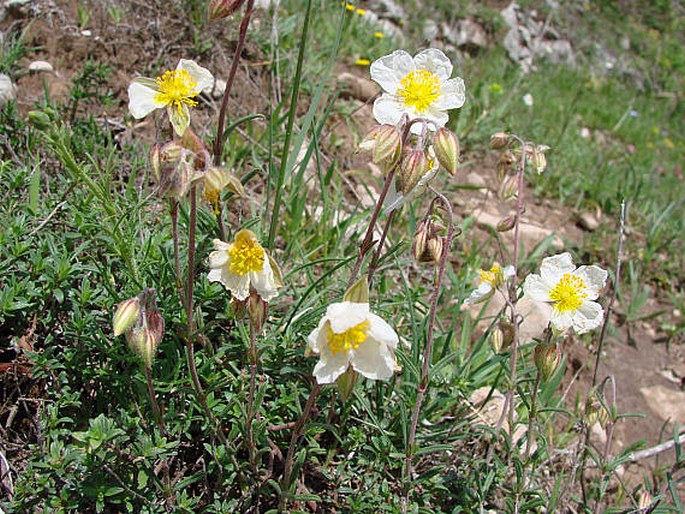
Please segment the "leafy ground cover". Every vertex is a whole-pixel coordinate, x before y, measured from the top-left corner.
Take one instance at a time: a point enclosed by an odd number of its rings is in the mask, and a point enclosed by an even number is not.
[[[359,380],[348,398],[332,386],[323,387],[300,428],[314,384],[314,358],[305,357],[306,340],[331,303],[342,299],[385,176],[356,148],[374,123],[367,64],[401,47],[411,54],[426,46],[424,19],[371,19],[376,4],[345,5],[291,1],[253,14],[228,103],[227,140],[219,156],[242,184],[222,193],[220,204],[178,202],[181,274],[194,276],[194,308],[179,298],[170,201],[158,197],[149,154],[166,127],[150,118],[135,121],[127,111],[127,89],[134,76],[156,77],[183,58],[193,59],[225,81],[236,49],[241,14],[210,24],[205,1],[187,0],[160,5],[140,2],[33,2],[4,9],[0,70],[17,82],[17,97],[0,111],[2,221],[0,315],[2,390],[2,508],[8,512],[261,512],[271,511],[574,512],[682,512],[683,458],[678,444],[652,455],[649,449],[680,436],[685,372],[683,270],[683,11],[678,3],[565,4],[521,2],[521,8],[569,39],[575,52],[575,68],[538,59],[526,75],[501,46],[508,30],[500,12],[507,4],[401,3],[404,8],[440,23],[472,18],[483,28],[488,44],[458,49],[437,37],[466,84],[466,101],[447,124],[460,139],[461,161],[456,178],[442,172],[432,183],[450,199],[460,233],[447,254],[426,393],[421,390],[436,268],[413,259],[411,240],[432,199],[420,196],[396,215],[369,291],[371,307],[401,336],[396,358],[402,370],[388,382]],[[512,261],[513,241],[495,231],[483,212],[498,219],[515,212],[515,202],[502,201],[497,173],[504,154],[490,148],[490,135],[504,131],[549,147],[545,173],[526,172],[524,223],[545,230],[522,240],[518,282],[563,246],[579,261],[612,270],[612,283],[600,300],[606,308],[614,291],[621,204],[625,202],[623,269],[599,367],[601,390],[589,403],[599,333],[567,337],[563,344],[563,361],[549,380],[539,381],[532,354],[545,325],[522,325],[517,379],[509,383],[512,350],[492,351],[498,305],[464,309],[479,269]],[[269,305],[264,333],[253,340],[249,322],[237,315],[226,289],[206,279],[214,238],[228,240],[243,227],[256,233],[282,269],[283,289]],[[145,290],[152,287],[167,330],[149,367],[111,332],[116,306]],[[222,95],[220,83],[193,110],[192,128],[211,151]],[[515,391],[517,422],[500,431],[504,397]],[[53,73],[28,71],[35,60],[50,61]],[[414,440],[411,414],[423,396]],[[160,421],[150,400],[150,382],[162,412]],[[202,393],[191,377],[195,366]]]

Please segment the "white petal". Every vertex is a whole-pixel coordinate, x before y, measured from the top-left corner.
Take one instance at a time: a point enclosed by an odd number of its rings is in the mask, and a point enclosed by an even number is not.
[[[561,278],[563,274],[571,273],[575,270],[570,253],[564,252],[565,253],[543,259],[541,266],[541,276],[543,280],[554,287]]]
[[[240,275],[230,272],[229,266],[226,265],[216,270],[211,270],[208,276],[210,281],[219,281],[227,289],[231,292],[234,297],[240,301],[244,300],[249,296],[250,282],[248,274]]]
[[[550,321],[554,328],[560,331],[564,331],[574,325],[574,311],[567,311],[561,312],[553,308],[552,315]]]
[[[319,384],[329,384],[335,382],[336,379],[346,371],[349,365],[349,356],[347,352],[341,352],[333,353],[325,344],[321,349],[321,354],[320,359],[315,366],[313,373]]]
[[[588,295],[587,300],[595,300],[599,295],[599,294],[605,286],[608,275],[607,271],[595,265],[589,266],[581,266],[576,270],[574,274],[582,279],[586,286]]]
[[[420,113],[415,113],[411,118],[422,118],[427,120],[430,122],[429,127],[430,130],[436,130],[445,126],[449,119],[449,115],[443,110],[437,109],[434,104],[427,109],[427,110]],[[415,134],[420,134],[423,129],[423,124],[419,123],[414,123],[411,128],[411,132]]]
[[[505,280],[507,280],[515,276],[516,275],[516,271],[513,265],[507,265],[503,270],[503,276]]]
[[[370,67],[370,75],[371,79],[380,85],[384,91],[394,94],[398,88],[401,79],[415,69],[412,57],[406,52],[402,50],[397,50],[390,54],[382,57],[372,63]]]
[[[209,70],[200,66],[192,60],[181,59],[177,67],[177,70],[184,69],[188,71],[190,75],[198,84],[193,89],[194,92],[202,92],[209,93],[213,89],[214,83],[214,79]]]
[[[367,320],[369,312],[369,303],[363,303],[341,302],[329,305],[326,312],[326,317],[330,320],[332,332],[340,334]]]
[[[324,327],[328,321],[328,318],[324,316],[320,321],[318,327],[314,329],[307,339],[308,344],[308,348],[314,353],[319,354],[321,350],[323,344],[325,344],[325,340],[326,330],[324,330]]]
[[[374,101],[373,112],[374,117],[379,124],[384,124],[397,125],[400,121],[404,112],[402,105],[392,96],[388,94],[384,94]]]
[[[264,264],[262,270],[258,272],[249,272],[251,283],[262,299],[268,302],[270,300],[278,295],[278,287],[276,283],[273,271],[270,265],[269,259],[265,255]]]
[[[350,363],[354,369],[368,379],[377,380],[386,380],[392,377],[394,371],[395,363],[394,357],[386,345],[375,339],[369,337],[355,350],[351,351]]]
[[[480,284],[476,289],[472,291],[471,295],[465,301],[466,304],[474,304],[482,302],[490,298],[494,293],[494,288],[489,283],[485,282]]]
[[[526,295],[537,301],[546,302],[550,302],[551,300],[549,293],[553,286],[542,279],[541,275],[531,274],[526,277],[523,288]]]
[[[368,337],[374,339],[395,350],[399,341],[399,337],[392,327],[380,317],[370,312],[368,316],[368,321],[370,321],[370,325],[367,333]]]
[[[402,206],[406,201],[403,194],[397,190],[395,177],[394,176],[384,201],[383,207],[386,214]]]
[[[423,69],[435,74],[439,78],[440,82],[447,80],[452,75],[453,66],[450,60],[440,49],[431,48],[423,51],[416,55],[413,60],[416,67],[416,69]]]
[[[143,118],[156,109],[163,107],[166,104],[155,101],[158,92],[147,85],[134,81],[129,86],[128,90],[129,98],[129,110],[132,116],[137,119]]]
[[[599,327],[602,323],[604,318],[604,314],[602,306],[599,303],[591,301],[586,301],[579,309],[574,312],[572,319],[573,327],[576,333],[581,334]]]
[[[209,266],[214,269],[219,268],[227,264],[229,260],[229,256],[226,250],[215,251],[210,253],[209,258]]]
[[[177,107],[170,105],[167,108],[167,114],[176,134],[179,136],[183,136],[190,123],[190,115],[189,110],[186,104],[181,104],[180,113]]]
[[[441,110],[453,109],[462,107],[465,102],[465,87],[463,79],[458,77],[444,82],[441,87],[441,93],[439,97],[432,106]]]

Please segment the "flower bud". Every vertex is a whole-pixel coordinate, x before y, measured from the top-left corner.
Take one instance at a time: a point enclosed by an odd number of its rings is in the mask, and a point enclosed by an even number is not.
[[[498,132],[491,135],[490,140],[490,146],[494,149],[501,149],[507,146],[509,138],[508,134],[504,132]]]
[[[211,0],[208,9],[208,16],[210,21],[226,18],[234,13],[241,7],[245,0]]]
[[[202,198],[206,203],[218,206],[221,192],[226,188],[238,196],[244,196],[245,191],[238,177],[225,168],[212,166],[204,175],[204,186],[202,194]]]
[[[585,406],[585,414],[588,426],[593,426],[597,421],[603,428],[608,420],[608,414],[604,406],[600,400],[595,389],[588,396]]]
[[[515,176],[508,176],[501,184],[498,193],[499,198],[503,201],[516,197],[518,190],[518,178]]]
[[[416,229],[413,240],[412,248],[413,256],[418,262],[422,262],[422,257],[426,251],[426,247],[429,235],[429,230],[428,221],[424,219],[419,222]]]
[[[51,121],[49,116],[45,112],[36,110],[32,110],[27,114],[28,121],[31,125],[40,130],[47,130],[51,125]]]
[[[192,183],[201,176],[195,171],[197,164],[197,155],[177,142],[169,142],[151,151],[151,163],[158,182],[158,194],[162,197],[175,197],[179,199],[183,198],[188,192]]]
[[[345,293],[343,299],[345,301],[355,303],[369,303],[369,286],[367,277],[368,276],[364,275],[354,283]]]
[[[412,249],[413,255],[417,262],[432,262],[437,265],[440,261],[444,248],[444,237],[442,233],[447,229],[437,218],[433,216],[422,219],[418,224],[415,231]]]
[[[405,196],[415,187],[418,182],[430,169],[430,163],[424,151],[416,150],[412,150],[404,156],[400,165],[398,180],[400,189]]]
[[[490,336],[489,340],[491,348],[493,349],[494,353],[498,354],[502,351],[504,339],[503,331],[497,325],[493,330]]]
[[[507,150],[501,154],[497,164],[497,175],[499,182],[503,181],[510,171],[512,166],[516,161],[516,157],[511,150]]]
[[[437,131],[433,141],[434,150],[438,161],[452,176],[456,175],[458,166],[459,154],[459,142],[454,133],[444,127]]]
[[[517,219],[516,215],[510,215],[503,218],[497,223],[496,228],[497,232],[505,232],[509,231],[514,228]]]
[[[638,508],[640,512],[648,512],[648,510],[652,504],[652,497],[649,491],[643,490],[640,494],[638,500]]]
[[[510,320],[506,318],[501,318],[498,324],[498,328],[501,330],[503,338],[502,343],[502,351],[506,350],[512,345],[514,340],[515,334],[514,326]]]
[[[536,170],[538,174],[542,174],[545,170],[547,165],[547,161],[544,152],[550,148],[545,145],[538,145],[535,149],[532,156],[532,163]]]
[[[383,124],[371,130],[360,144],[360,149],[365,150],[372,151],[372,161],[383,166],[386,171],[393,167],[397,162],[401,154],[402,146],[402,138],[400,133],[397,128],[392,125],[387,124]]]
[[[543,382],[548,380],[555,372],[561,360],[561,353],[557,343],[540,343],[535,347],[534,354],[534,362]]]
[[[147,368],[151,368],[155,356],[157,345],[157,341],[152,331],[144,327],[140,327],[126,333],[129,347],[143,362]]]
[[[164,335],[165,329],[165,325],[164,320],[157,308],[155,303],[153,308],[146,310],[145,319],[146,325],[149,330],[153,336],[157,346],[162,340]]]
[[[113,324],[114,336],[117,337],[131,328],[138,322],[141,312],[141,306],[139,298],[135,297],[121,303],[116,310],[113,320]]]

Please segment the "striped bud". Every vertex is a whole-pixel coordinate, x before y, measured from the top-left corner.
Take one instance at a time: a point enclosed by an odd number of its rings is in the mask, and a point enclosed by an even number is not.
[[[534,362],[543,382],[547,381],[554,373],[558,367],[561,360],[561,353],[557,343],[540,343],[535,347],[534,354]]]
[[[208,17],[210,21],[226,18],[234,13],[241,7],[245,0],[211,0],[208,9]]]
[[[433,141],[433,146],[437,160],[450,175],[455,176],[458,168],[459,152],[459,142],[455,134],[444,127],[437,131]]]
[[[140,327],[127,332],[127,339],[129,347],[143,362],[147,368],[151,368],[155,355],[158,342],[152,330],[144,327]]]
[[[122,302],[118,307],[113,318],[113,326],[114,336],[117,337],[131,328],[138,322],[141,312],[141,306],[139,298],[137,297]]]
[[[400,166],[398,179],[401,192],[406,196],[416,185],[420,179],[430,170],[430,163],[424,151],[416,150],[411,150],[403,158]]]
[[[372,162],[381,165],[386,171],[393,167],[397,162],[401,154],[402,144],[402,140],[400,132],[393,125],[383,124],[372,129],[360,144],[360,149],[372,152]]]
[[[491,148],[496,149],[502,149],[507,145],[509,137],[505,132],[498,132],[491,135],[490,140],[490,144]]]
[[[505,232],[509,231],[514,228],[517,219],[516,215],[510,215],[503,218],[497,223],[496,228],[497,232]]]

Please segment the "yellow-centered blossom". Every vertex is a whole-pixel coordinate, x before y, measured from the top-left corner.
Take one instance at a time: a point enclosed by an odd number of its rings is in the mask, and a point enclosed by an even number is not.
[[[398,50],[373,62],[370,69],[371,79],[378,83],[385,92],[374,103],[374,116],[378,122],[396,125],[406,116],[409,120],[422,119],[426,121],[430,129],[436,130],[444,126],[448,120],[447,110],[461,107],[465,100],[465,89],[464,82],[460,77],[450,78],[453,70],[452,63],[443,52],[437,49],[427,49],[412,57],[406,51]],[[422,129],[421,124],[414,124],[411,129],[415,133],[420,133]]]
[[[479,272],[479,283],[477,287],[470,295],[464,303],[473,304],[482,302],[490,298],[498,288],[505,284],[509,279],[515,275],[515,270],[513,266],[507,266],[503,268],[495,262],[489,270],[481,269]]]
[[[198,104],[197,98],[200,93],[210,91],[213,86],[214,80],[210,72],[191,60],[181,59],[176,69],[167,71],[155,79],[145,78],[137,78],[133,80],[128,89],[129,99],[129,110],[134,118],[139,119],[143,118],[156,109],[166,108],[169,119],[177,135],[182,136],[190,123],[190,109]]]
[[[576,333],[581,334],[598,327],[603,323],[604,313],[600,304],[595,301],[604,287],[608,275],[607,271],[595,265],[575,267],[570,253],[564,253],[559,255],[543,259],[540,271],[540,275],[532,274],[527,277],[524,284],[524,292],[535,300],[551,304],[552,310],[550,322],[553,328],[559,331],[564,331],[572,327]]]
[[[308,337],[308,351],[321,356],[312,373],[320,385],[333,383],[350,368],[367,378],[375,380],[387,380],[392,376],[397,365],[394,354],[399,338],[393,329],[380,317],[370,312],[369,303],[355,303],[346,301],[329,305],[325,314],[318,326]]]
[[[220,282],[238,301],[243,301],[248,298],[251,288],[255,290],[263,300],[268,302],[278,294],[277,289],[282,286],[280,270],[275,262],[259,243],[255,234],[249,230],[241,230],[236,235],[233,243],[226,243],[217,239],[213,241],[215,250],[209,256],[210,271],[208,275],[209,282]]]

